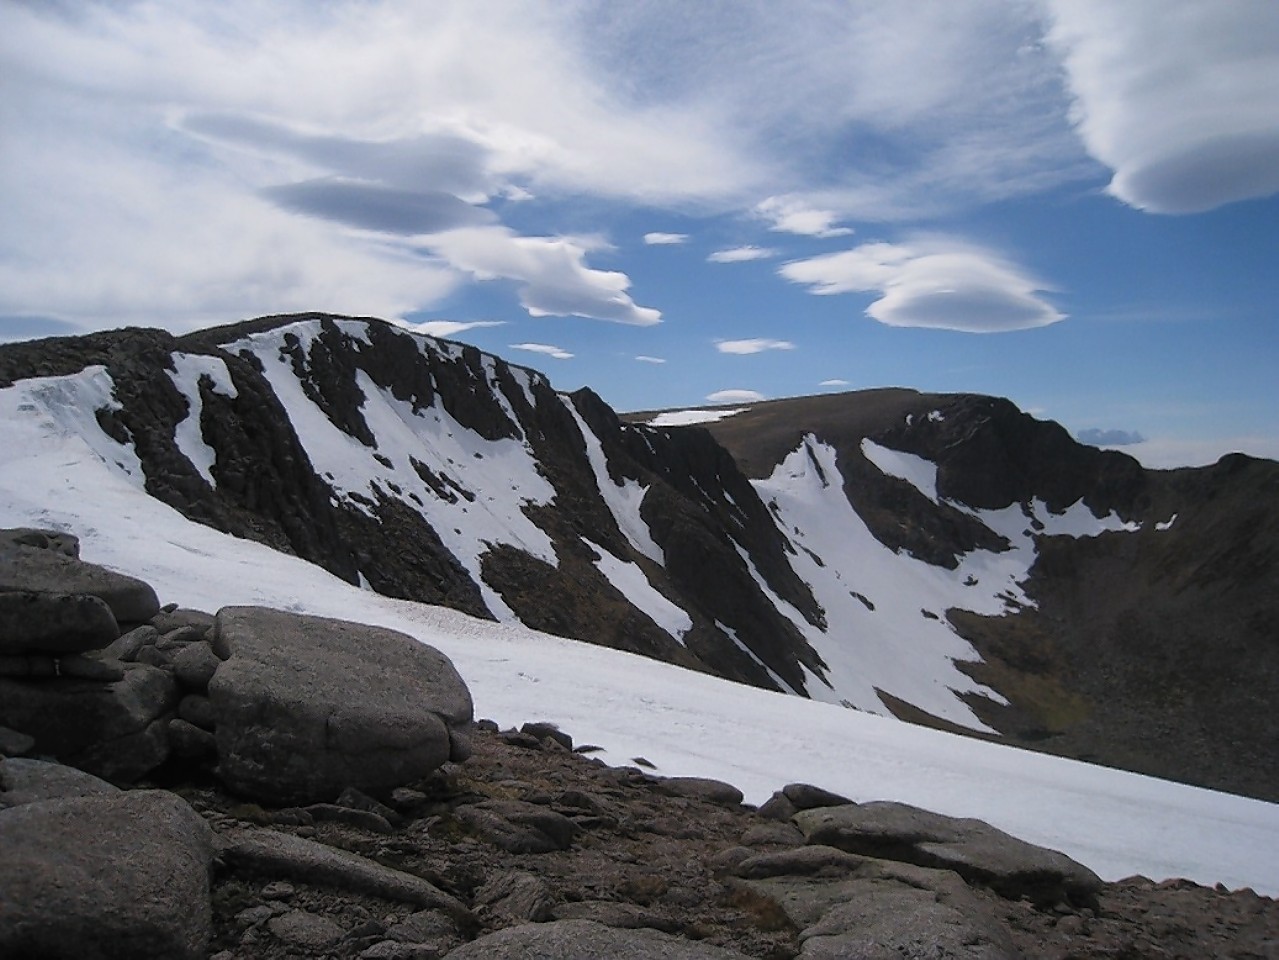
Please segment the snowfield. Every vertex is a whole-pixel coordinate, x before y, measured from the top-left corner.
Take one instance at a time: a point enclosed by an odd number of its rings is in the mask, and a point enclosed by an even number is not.
[[[110,379],[91,371],[77,376],[19,383],[0,392],[0,525],[52,527],[81,537],[83,558],[141,577],[154,585],[162,600],[212,611],[229,604],[255,604],[376,624],[404,631],[450,655],[473,692],[477,713],[506,726],[530,720],[553,720],[580,742],[601,745],[608,762],[623,764],[643,755],[664,775],[705,775],[734,783],[756,804],[787,782],[810,782],[859,800],[894,799],[952,815],[980,817],[1026,840],[1064,851],[1111,880],[1138,873],[1157,879],[1178,877],[1279,895],[1279,806],[941,733],[833,704],[762,691],[639,657],[535,632],[518,625],[477,620],[443,608],[388,599],[346,584],[315,566],[195,524],[144,493],[138,459],[99,431],[91,410],[109,401]],[[824,492],[814,472],[774,491],[787,515],[820,508]],[[924,482],[919,465],[900,460],[891,466]],[[388,404],[385,410],[413,430],[421,427]],[[662,611],[675,634],[682,624],[670,609]],[[976,574],[1002,581],[1011,571],[987,570]],[[603,566],[621,562],[598,551]],[[856,584],[830,584],[829,590],[857,588]],[[814,553],[836,545],[812,543]]]

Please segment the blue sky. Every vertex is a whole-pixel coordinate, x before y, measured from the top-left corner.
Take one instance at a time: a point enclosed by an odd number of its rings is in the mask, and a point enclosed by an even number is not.
[[[466,341],[544,370],[565,390],[588,384],[622,411],[892,385],[999,394],[1092,440],[1117,444],[1152,466],[1210,462],[1231,449],[1279,459],[1279,6],[1269,0],[945,0],[546,2],[133,2],[0,4],[0,338],[13,339],[140,324],[183,330],[268,313],[312,309],[383,317]]]

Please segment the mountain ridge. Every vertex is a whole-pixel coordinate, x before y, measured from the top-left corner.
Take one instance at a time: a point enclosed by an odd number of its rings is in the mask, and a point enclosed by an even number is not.
[[[1264,497],[1279,465],[1233,457],[1200,471],[1147,471],[1126,455],[1079,446],[1058,426],[1037,421],[998,398],[892,390],[764,403],[700,427],[658,428],[615,413],[589,389],[560,395],[543,375],[464,345],[422,337],[375,319],[308,314],[268,317],[179,336],[144,329],[0,346],[0,382],[72,376],[99,365],[110,383],[93,416],[104,457],[135,458],[146,491],[194,520],[314,561],[353,584],[636,652],[734,679],[1044,749],[1273,798],[1279,789],[1258,759],[1275,733],[1256,709],[1278,687],[1265,586],[1274,576],[1275,523]],[[1244,629],[1230,633],[1231,671],[1194,661],[1223,720],[1205,723],[1203,696],[1151,723],[1168,690],[1193,685],[1194,677],[1171,671],[1144,700],[1141,679],[1158,647],[1139,657],[1111,636],[1133,605],[1109,599],[1097,617],[1084,608],[1118,577],[1103,574],[1129,556],[1145,565],[1146,632],[1174,617],[1187,625],[1172,648],[1185,650],[1217,620],[1176,597],[1196,589],[1209,608],[1232,602]],[[1195,559],[1221,524],[1253,536],[1217,554],[1251,575],[1249,598]],[[1085,667],[1080,630],[1101,630],[1115,678]],[[831,517],[862,545],[856,557],[818,539]],[[1226,523],[1249,496],[1257,504],[1249,520]],[[1198,500],[1223,504],[1214,514],[1186,510]],[[1190,743],[1189,757],[1168,759],[1170,743]]]

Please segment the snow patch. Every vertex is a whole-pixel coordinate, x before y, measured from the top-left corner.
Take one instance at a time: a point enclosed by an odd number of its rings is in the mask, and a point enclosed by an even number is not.
[[[1175,522],[1178,518],[1178,514],[1174,513],[1168,520],[1156,523],[1155,528],[1158,531],[1166,531],[1172,528]]]
[[[679,643],[683,644],[685,635],[693,628],[693,622],[689,614],[654,588],[641,568],[636,564],[617,557],[601,546],[583,537],[583,542],[597,554],[595,566],[614,587],[631,603]]]
[[[204,440],[201,424],[203,402],[199,390],[201,376],[211,378],[213,391],[229,398],[236,398],[238,394],[224,360],[220,358],[202,355],[176,353],[171,356],[176,370],[168,373],[175,386],[184,396],[188,405],[188,416],[175,426],[174,441],[179,450],[212,488],[216,489],[216,481],[211,471],[216,459],[215,452]]]
[[[732,409],[694,409],[661,412],[648,421],[647,425],[655,427],[676,427],[715,422],[740,413],[746,408],[736,408]]]
[[[936,488],[937,468],[935,464],[920,456],[891,449],[878,444],[868,438],[861,441],[861,450],[864,456],[882,472],[887,475],[908,482],[934,503],[939,502]]]

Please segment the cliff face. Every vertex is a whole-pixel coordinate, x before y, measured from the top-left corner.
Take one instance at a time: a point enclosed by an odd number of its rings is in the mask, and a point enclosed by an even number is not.
[[[1149,472],[1127,456],[1079,446],[1057,424],[1038,422],[1002,399],[886,390],[758,404],[706,427],[660,427],[622,420],[591,391],[558,394],[542,374],[459,344],[423,337],[377,320],[299,314],[271,317],[183,336],[138,329],[0,347],[0,385],[97,383],[101,392],[31,387],[31,416],[55,416],[68,397],[96,396],[94,418],[76,422],[90,448],[188,518],[299,556],[386,595],[434,603],[650,656],[747,683],[1165,775],[1276,798],[1279,786],[1259,758],[1278,731],[1265,708],[1279,685],[1275,633],[1278,465],[1234,457],[1201,471]]]

